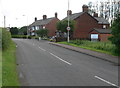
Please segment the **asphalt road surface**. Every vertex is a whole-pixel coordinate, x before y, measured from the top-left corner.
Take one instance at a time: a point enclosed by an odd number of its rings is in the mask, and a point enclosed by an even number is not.
[[[70,50],[60,47],[49,44],[48,41],[41,40],[39,41],[35,40],[19,39],[12,39],[16,42],[17,52],[17,61],[19,76],[21,83],[22,86],[113,86],[118,87],[118,67],[111,63],[97,58],[80,53]]]

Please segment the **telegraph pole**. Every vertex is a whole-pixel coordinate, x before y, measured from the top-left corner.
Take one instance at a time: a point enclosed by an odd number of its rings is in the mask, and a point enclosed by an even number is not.
[[[6,26],[6,16],[4,16],[4,29]]]

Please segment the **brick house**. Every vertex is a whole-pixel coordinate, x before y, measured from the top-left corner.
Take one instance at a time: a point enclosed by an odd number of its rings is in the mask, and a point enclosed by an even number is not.
[[[56,24],[59,20],[57,16],[57,13],[55,13],[55,17],[49,18],[47,18],[47,15],[43,15],[43,19],[39,20],[38,21],[36,17],[35,20],[31,25],[29,25],[30,32],[29,30],[30,35],[36,35],[35,31],[37,30],[44,29],[48,29],[48,36],[50,37],[55,36],[55,33],[57,29],[56,26]]]
[[[66,12],[70,15],[69,16],[70,20],[74,20],[75,22],[73,37],[73,38],[77,39],[75,38],[80,39],[89,39],[90,41],[91,37],[91,32],[92,34],[95,30],[96,32],[95,28],[96,30],[97,28],[97,32],[95,33],[102,34],[104,33],[100,32],[103,30],[106,31],[104,37],[103,36],[98,38],[100,39],[98,40],[102,40],[100,41],[105,40],[102,38],[107,37],[107,32],[109,36],[110,32],[109,27],[110,26],[109,22],[103,18],[102,17],[98,17],[98,14],[96,13],[95,12],[93,16],[88,13],[88,6],[84,5],[82,6],[83,10],[83,11],[79,13],[72,14],[72,11],[70,10]],[[67,17],[62,20],[66,20],[68,19]]]
[[[91,36],[92,38],[92,40],[96,40],[96,37],[95,36],[97,36],[97,40],[99,40],[99,41],[108,41],[108,37],[110,37],[112,34],[111,34],[111,30],[110,29],[93,29],[90,33]],[[93,37],[92,36],[93,36]]]

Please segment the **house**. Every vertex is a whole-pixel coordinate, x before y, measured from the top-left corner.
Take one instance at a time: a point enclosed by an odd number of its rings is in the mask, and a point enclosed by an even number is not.
[[[98,35],[102,34],[103,31],[104,29],[105,33],[104,37],[99,37],[99,40],[102,40],[100,41],[105,40],[100,38],[108,37],[107,36],[107,34],[110,34],[110,30],[109,29],[110,25],[108,21],[101,17],[98,17],[98,14],[96,13],[95,12],[93,16],[88,13],[89,9],[88,11],[88,7],[87,5],[83,5],[82,7],[83,11],[79,13],[72,14],[72,12],[73,11],[69,10],[67,12],[69,15],[70,20],[74,20],[75,22],[75,26],[73,36],[73,38],[78,39],[87,39],[91,40],[91,35],[93,35],[92,33],[94,32],[100,34]],[[66,20],[68,19],[67,17],[62,20]]]
[[[57,29],[56,26],[56,24],[59,20],[57,16],[57,13],[55,13],[55,17],[49,18],[47,18],[47,15],[43,15],[43,19],[39,20],[38,21],[36,17],[35,20],[31,25],[29,25],[30,32],[29,30],[29,34],[31,35],[36,35],[35,31],[37,30],[44,29],[48,29],[48,36],[50,37],[55,36],[55,33]]]

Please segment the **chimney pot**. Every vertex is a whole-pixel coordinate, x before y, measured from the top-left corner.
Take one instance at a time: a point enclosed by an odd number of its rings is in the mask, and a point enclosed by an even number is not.
[[[56,11],[55,16],[56,19],[58,15]]]
[[[94,12],[94,16],[93,14],[94,17],[98,17],[98,13]]]
[[[43,15],[43,20],[47,19],[47,15]]]
[[[83,8],[83,12],[88,12],[88,6],[87,5],[83,5],[82,8]]]
[[[35,21],[37,21],[37,17],[35,17]]]

